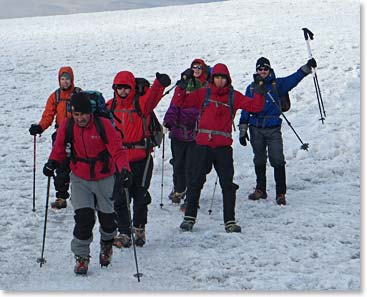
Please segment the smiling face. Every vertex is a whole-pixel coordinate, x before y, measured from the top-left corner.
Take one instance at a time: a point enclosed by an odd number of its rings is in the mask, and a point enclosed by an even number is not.
[[[257,70],[257,74],[258,74],[264,79],[265,79],[269,76],[270,72],[270,68],[268,67],[259,67]]]
[[[194,76],[195,78],[199,78],[201,75],[203,71],[203,66],[201,64],[195,63],[197,64],[192,64],[194,65],[190,68],[194,71]]]
[[[87,126],[90,120],[91,116],[91,114],[87,113],[85,113],[73,111],[72,115],[75,122],[79,127],[83,128]]]

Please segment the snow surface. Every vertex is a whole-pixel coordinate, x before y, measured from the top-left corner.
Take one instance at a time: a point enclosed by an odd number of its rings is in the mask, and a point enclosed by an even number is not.
[[[4,115],[0,119],[0,166],[1,215],[0,220],[0,288],[6,291],[145,291],[218,291],[223,292],[244,290],[263,291],[359,291],[361,287],[360,238],[360,2],[350,0],[298,1],[257,0],[250,2],[230,1],[184,6],[48,17],[0,20],[0,103]],[[156,150],[154,173],[150,190],[153,200],[149,210],[146,246],[137,249],[139,269],[144,275],[139,284],[133,275],[136,271],[132,249],[114,250],[113,264],[105,270],[98,266],[99,236],[96,223],[89,277],[76,277],[73,272],[74,259],[69,247],[74,223],[72,207],[59,211],[49,210],[45,251],[46,264],[42,268],[35,262],[41,253],[46,194],[46,179],[41,173],[51,148],[51,127],[37,139],[36,212],[32,212],[33,140],[28,131],[30,124],[39,120],[48,96],[57,86],[57,71],[61,65],[73,66],[77,87],[101,90],[107,99],[112,95],[111,85],[114,75],[121,70],[129,70],[152,81],[156,71],[169,74],[174,82],[193,59],[201,57],[211,65],[220,62],[229,65],[234,87],[242,92],[251,81],[256,59],[263,55],[269,58],[278,77],[289,75],[308,60],[308,54],[302,30],[304,26],[316,34],[311,44],[312,52],[318,63],[318,76],[327,115],[325,125],[321,124],[312,77],[307,77],[291,92],[292,108],[286,115],[304,142],[311,144],[308,152],[300,150],[300,143],[287,124],[283,123],[288,189],[286,208],[277,206],[274,201],[275,190],[272,169],[268,164],[268,200],[255,202],[246,199],[255,184],[251,147],[242,147],[237,141],[238,131],[234,133],[235,182],[241,186],[237,194],[236,217],[243,230],[241,234],[225,234],[222,218],[221,190],[216,188],[212,214],[208,216],[216,174],[212,171],[202,192],[198,221],[192,233],[183,233],[178,230],[183,214],[166,198],[172,187],[169,143],[165,148],[163,209],[160,208],[161,194],[162,150]],[[161,120],[170,102],[171,94],[163,99],[156,110]],[[50,201],[54,201],[54,191],[52,186]]]

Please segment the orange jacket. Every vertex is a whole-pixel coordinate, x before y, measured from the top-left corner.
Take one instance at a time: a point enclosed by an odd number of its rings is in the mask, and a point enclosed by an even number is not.
[[[70,100],[70,98],[73,93],[75,88],[74,83],[74,77],[72,68],[68,66],[60,68],[58,75],[58,79],[60,82],[60,78],[63,73],[68,73],[71,77],[72,82],[71,86],[68,90],[64,90],[60,89],[60,100],[58,104],[56,104],[56,92],[54,92],[50,95],[48,99],[43,113],[39,124],[44,132],[49,126],[51,126],[56,114],[56,128],[60,125],[63,119],[71,117],[71,113],[67,111],[67,105]]]

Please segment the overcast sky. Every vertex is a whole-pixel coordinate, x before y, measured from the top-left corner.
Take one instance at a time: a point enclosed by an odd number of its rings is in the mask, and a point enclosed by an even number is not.
[[[89,12],[94,12],[118,10],[132,9],[154,7],[172,5],[178,5],[196,3],[222,1],[220,0],[0,0],[0,19],[9,18],[14,18],[38,16],[56,15]]]

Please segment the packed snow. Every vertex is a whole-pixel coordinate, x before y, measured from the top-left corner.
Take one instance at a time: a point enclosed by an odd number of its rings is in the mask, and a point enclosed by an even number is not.
[[[61,16],[0,20],[0,104],[4,114],[0,119],[1,154],[0,191],[1,214],[0,219],[0,289],[7,291],[124,291],[128,292],[189,291],[311,291],[337,290],[358,292],[361,288],[360,227],[360,2],[349,0],[300,1],[257,0],[250,2],[231,0],[230,1],[182,6]],[[76,86],[102,91],[106,99],[112,98],[112,79],[118,71],[129,70],[139,77],[146,77],[152,82],[157,72],[170,74],[173,84],[194,58],[202,58],[210,65],[220,62],[228,65],[235,88],[243,92],[252,79],[256,60],[261,56],[268,57],[278,77],[287,76],[295,71],[309,59],[302,29],[308,27],[316,35],[311,44],[312,53],[318,63],[317,73],[326,111],[325,125],[321,123],[312,76],[308,76],[291,92],[292,108],[285,114],[303,141],[309,143],[309,151],[300,150],[300,142],[287,124],[283,122],[284,151],[287,162],[287,206],[276,206],[273,171],[268,163],[267,170],[269,199],[255,202],[246,198],[255,185],[252,148],[239,145],[238,130],[234,133],[235,182],[241,186],[237,193],[236,218],[243,231],[238,234],[226,234],[222,219],[222,199],[220,187],[216,188],[212,208],[211,204],[216,175],[214,169],[208,176],[201,197],[197,223],[192,232],[183,233],[178,229],[183,216],[177,205],[171,204],[167,197],[172,187],[172,168],[169,162],[171,156],[168,137],[165,146],[165,157],[162,163],[162,147],[154,153],[154,174],[150,189],[153,201],[149,208],[146,246],[137,249],[139,269],[143,275],[140,282],[133,276],[136,272],[133,249],[114,250],[112,266],[101,269],[98,263],[99,244],[98,223],[94,230],[90,267],[87,277],[76,277],[73,271],[74,259],[69,247],[74,223],[72,206],[60,211],[48,210],[47,232],[44,256],[47,261],[41,268],[36,260],[41,254],[46,195],[47,178],[42,175],[42,168],[50,152],[52,127],[37,138],[36,158],[36,212],[32,212],[33,140],[28,131],[30,124],[38,122],[49,94],[57,88],[57,73],[60,66],[69,65],[74,69]],[[158,116],[162,120],[173,92],[164,97],[156,109]],[[162,168],[163,172],[163,207],[160,208]],[[54,200],[54,190],[51,186],[50,202]],[[239,121],[240,112],[236,113],[235,124]]]

